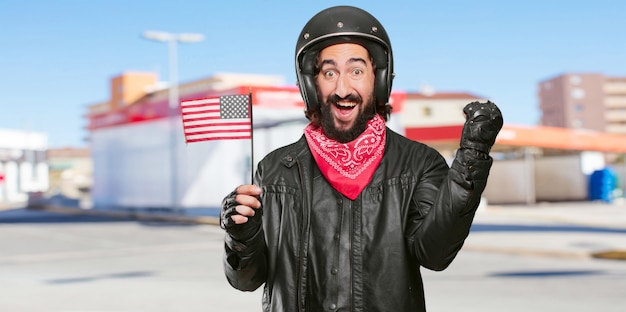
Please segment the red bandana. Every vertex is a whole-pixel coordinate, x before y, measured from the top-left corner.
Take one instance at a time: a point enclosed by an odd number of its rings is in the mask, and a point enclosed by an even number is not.
[[[383,156],[385,145],[386,126],[381,116],[377,115],[368,122],[366,130],[356,139],[347,143],[341,143],[327,137],[320,127],[314,128],[310,123],[304,130],[305,136],[314,158],[320,170],[332,187],[351,200],[356,199],[361,192],[370,181]]]

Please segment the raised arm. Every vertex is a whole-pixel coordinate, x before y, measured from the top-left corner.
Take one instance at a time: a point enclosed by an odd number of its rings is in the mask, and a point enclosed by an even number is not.
[[[466,118],[458,151],[454,160],[443,181],[438,184],[438,188],[433,187],[433,181],[440,181],[441,167],[434,163],[425,170],[422,180],[417,186],[416,196],[421,196],[427,200],[416,199],[415,212],[411,214],[413,220],[409,220],[407,240],[412,253],[423,266],[433,270],[443,270],[451,263],[462,246],[469,232],[475,212],[480,202],[481,195],[484,190],[492,163],[489,153],[503,124],[502,114],[496,105],[491,102],[482,103],[472,102],[465,106],[464,111]]]

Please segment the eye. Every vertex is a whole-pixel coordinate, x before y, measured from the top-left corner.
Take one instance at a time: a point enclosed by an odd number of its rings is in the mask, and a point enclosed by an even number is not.
[[[337,75],[337,73],[336,72],[331,70],[326,70],[328,71],[324,71],[323,74],[324,78],[330,80],[334,79]]]
[[[361,67],[353,67],[350,72],[350,76],[351,78],[356,80],[358,79],[362,79],[365,75],[365,70]]]

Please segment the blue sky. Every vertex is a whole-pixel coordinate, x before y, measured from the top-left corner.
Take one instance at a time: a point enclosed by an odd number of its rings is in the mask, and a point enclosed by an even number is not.
[[[295,84],[294,57],[295,42],[302,27],[310,17],[326,7],[342,4],[357,5],[367,10],[380,20],[391,37],[395,60],[394,90],[418,91],[421,85],[429,85],[437,91],[464,91],[492,99],[502,108],[506,124],[535,125],[539,120],[537,82],[568,72],[594,72],[612,76],[626,76],[626,40],[624,40],[626,1],[608,0],[584,1],[575,0],[511,1],[480,0],[468,1],[392,1],[287,1],[269,0],[247,1],[195,1],[59,0],[53,1],[1,0],[0,8],[0,128],[40,131],[48,134],[50,147],[77,147],[88,146],[84,143],[87,105],[107,100],[109,96],[109,79],[125,71],[156,71],[164,82],[168,78],[167,48],[165,44],[142,39],[141,34],[147,30],[203,33],[207,39],[203,42],[178,46],[179,80],[185,82],[208,77],[219,72],[267,74],[284,76],[288,84]]]

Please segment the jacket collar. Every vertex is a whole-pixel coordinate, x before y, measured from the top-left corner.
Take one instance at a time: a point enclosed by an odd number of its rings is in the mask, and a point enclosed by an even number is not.
[[[291,167],[296,163],[298,158],[301,158],[307,154],[312,157],[307,143],[304,135],[302,135],[300,139],[294,144],[290,146],[286,154],[280,159],[281,163],[287,167]]]

